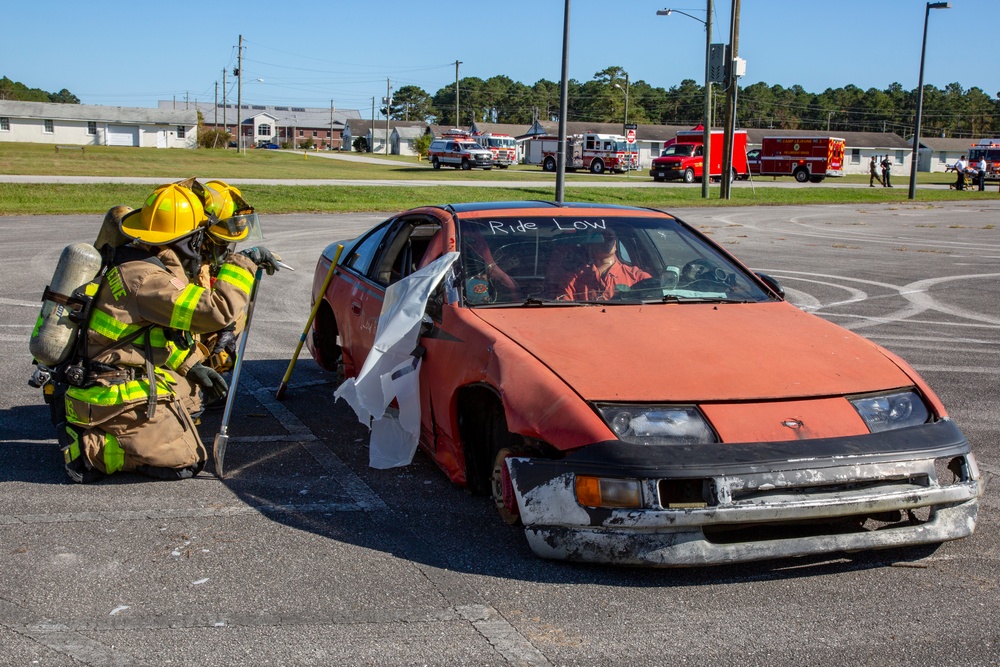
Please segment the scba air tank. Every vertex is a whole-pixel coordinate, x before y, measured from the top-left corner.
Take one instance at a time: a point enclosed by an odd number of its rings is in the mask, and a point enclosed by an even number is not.
[[[29,343],[30,352],[39,363],[52,368],[67,359],[76,343],[78,325],[70,316],[75,310],[64,302],[95,279],[102,266],[102,255],[93,245],[86,243],[77,243],[64,248],[49,285],[43,304]]]

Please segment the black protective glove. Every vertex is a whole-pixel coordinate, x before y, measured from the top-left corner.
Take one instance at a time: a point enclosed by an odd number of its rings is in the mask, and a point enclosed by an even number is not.
[[[277,262],[281,260],[280,256],[268,250],[267,248],[254,246],[250,248],[245,249],[239,252],[248,258],[257,265],[264,268],[268,275],[272,275],[279,269]]]
[[[236,342],[237,338],[235,332],[235,325],[232,325],[220,331],[214,346],[211,352],[215,354],[225,351],[231,356],[235,356],[236,350]]]
[[[188,370],[186,376],[201,387],[204,395],[204,399],[206,403],[212,403],[224,398],[228,390],[228,385],[222,376],[213,369],[198,362]]]

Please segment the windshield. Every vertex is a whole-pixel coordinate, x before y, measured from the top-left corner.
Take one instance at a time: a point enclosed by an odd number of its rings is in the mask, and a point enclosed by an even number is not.
[[[969,158],[970,162],[977,161],[982,157],[989,161],[1000,161],[1000,148],[988,148],[976,149],[970,149]]]
[[[694,146],[690,144],[673,144],[665,149],[662,153],[660,157],[671,156],[685,156],[683,157],[691,156],[694,148]]]
[[[462,150],[483,150],[483,147],[477,143],[471,142],[461,142],[459,145]]]
[[[460,220],[461,281],[468,306],[515,306],[535,304],[571,305],[575,303],[669,303],[681,301],[767,301],[770,297],[745,271],[673,219],[623,216],[610,217],[497,217],[486,220]]]
[[[498,138],[492,137],[485,140],[488,142],[488,146],[493,147],[507,147],[505,148],[513,147],[515,143],[513,138]]]

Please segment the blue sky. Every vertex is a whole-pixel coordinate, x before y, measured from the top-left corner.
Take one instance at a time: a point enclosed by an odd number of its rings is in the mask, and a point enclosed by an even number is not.
[[[244,37],[243,95],[244,103],[277,104],[358,109],[368,117],[373,96],[381,100],[390,86],[418,85],[431,94],[455,80],[455,60],[461,61],[459,76],[489,77],[502,74],[528,85],[542,78],[559,82],[564,0],[423,0],[403,0],[264,2],[204,2],[191,5],[109,0],[97,4],[52,0],[43,10],[29,2],[8,2],[3,14],[4,36],[0,43],[0,74],[31,87],[54,92],[66,87],[88,105],[154,106],[159,99],[214,101],[217,87],[221,98],[223,68],[232,87],[239,35]],[[742,0],[739,49],[748,66],[742,84],[801,85],[810,93],[848,85],[883,89],[896,81],[908,90],[917,86],[925,4],[924,0]],[[706,3],[700,0],[618,0],[571,0],[569,78],[585,81],[610,65],[623,67],[632,79],[669,89],[687,77],[701,83],[704,77],[704,26],[681,14],[657,17],[656,10],[671,7],[704,19]],[[931,11],[924,82],[942,88],[952,82],[983,89],[991,97],[1000,92],[1000,70],[989,53],[997,41],[976,28],[1000,20],[1000,0],[951,0],[951,9]],[[725,0],[716,0],[713,42],[728,42],[730,4]]]

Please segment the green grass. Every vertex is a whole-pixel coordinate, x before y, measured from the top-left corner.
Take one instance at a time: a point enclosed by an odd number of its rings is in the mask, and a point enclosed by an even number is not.
[[[62,151],[57,154],[52,145],[0,143],[0,175],[130,176],[155,178],[168,182],[195,175],[201,179],[257,179],[268,178],[313,180],[326,179],[399,181],[399,185],[240,185],[242,191],[260,213],[343,212],[390,212],[421,205],[465,201],[488,201],[555,198],[555,176],[536,167],[519,165],[508,169],[458,171],[451,169],[432,170],[414,158],[391,156],[394,165],[377,165],[323,158],[313,154],[252,150],[241,156],[235,150],[167,150],[87,146],[86,151]],[[908,181],[900,178],[894,188],[766,187],[766,178],[754,192],[743,186],[733,189],[730,201],[718,199],[719,186],[712,187],[712,199],[702,200],[700,187],[665,184],[652,188],[602,188],[583,185],[585,181],[650,183],[649,177],[643,171],[626,175],[567,174],[565,200],[656,207],[835,204],[907,203]],[[65,214],[102,214],[117,203],[138,207],[152,189],[148,184],[24,184],[0,183],[0,215]],[[1000,197],[993,182],[986,193],[918,189],[916,202],[994,200]],[[458,179],[493,183],[508,181],[537,181],[537,187],[447,186],[447,182]],[[949,183],[954,179],[948,174],[918,174],[918,183]],[[434,180],[443,184],[431,187],[405,185],[406,180]],[[844,176],[843,183],[867,183],[867,175]]]

